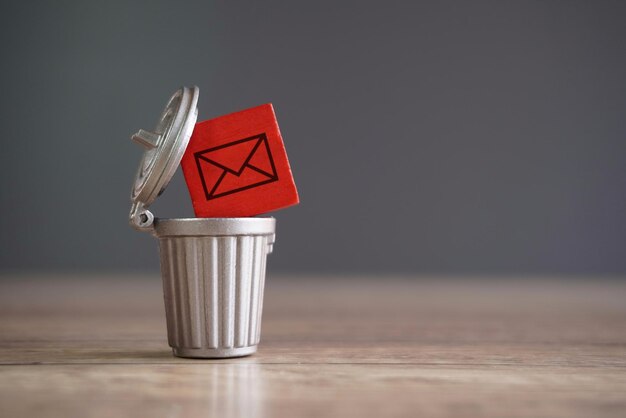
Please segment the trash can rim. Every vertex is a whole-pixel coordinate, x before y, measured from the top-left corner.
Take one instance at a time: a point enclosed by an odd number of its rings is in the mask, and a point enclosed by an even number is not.
[[[276,219],[272,217],[243,217],[241,218],[157,218],[154,222],[154,229],[156,237],[177,236],[209,236],[264,235],[275,234]]]

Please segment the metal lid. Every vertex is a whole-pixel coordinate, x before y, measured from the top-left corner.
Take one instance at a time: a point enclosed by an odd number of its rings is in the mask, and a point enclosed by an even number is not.
[[[151,228],[154,217],[146,208],[162,193],[175,173],[185,151],[197,120],[197,105],[199,93],[198,87],[181,87],[171,98],[166,106],[154,131],[140,130],[130,138],[144,147],[145,151],[138,169],[131,193],[132,206],[130,216],[131,225],[139,229]]]

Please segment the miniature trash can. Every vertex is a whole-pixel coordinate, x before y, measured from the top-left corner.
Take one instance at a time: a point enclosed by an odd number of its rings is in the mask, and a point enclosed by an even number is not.
[[[267,254],[271,253],[275,237],[275,219],[270,217],[162,219],[156,218],[147,208],[165,189],[180,162],[193,131],[197,116],[198,87],[183,87],[172,96],[163,113],[155,131],[139,131],[131,138],[146,148],[131,195],[132,205],[129,217],[131,225],[138,230],[151,232],[159,241],[168,341],[175,356],[197,358],[224,358],[250,355],[256,351],[260,336]]]
[[[155,225],[156,234],[159,239],[161,264],[169,345],[173,348],[174,355],[185,357],[229,357],[249,355],[255,352],[260,339],[260,333],[265,275],[266,257],[271,250],[274,238],[275,222],[274,218],[200,218],[187,219],[156,220]]]

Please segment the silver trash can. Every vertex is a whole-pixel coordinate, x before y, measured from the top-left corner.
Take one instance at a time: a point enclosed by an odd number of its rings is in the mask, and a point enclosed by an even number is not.
[[[129,217],[130,224],[138,230],[150,232],[159,239],[161,267],[167,326],[168,341],[175,356],[198,358],[222,358],[244,356],[256,352],[260,336],[267,254],[271,253],[275,237],[275,218],[215,218],[157,219],[147,208],[164,190],[178,167],[193,131],[197,116],[198,87],[183,87],[173,95],[165,109],[154,132],[141,130],[131,138],[146,148],[131,193],[132,206]]]
[[[244,356],[255,352],[260,339],[266,259],[274,241],[275,218],[224,218],[206,219],[159,219],[155,223],[155,232],[159,239],[161,266],[169,345],[173,348],[174,354],[181,357],[199,357],[214,358]]]

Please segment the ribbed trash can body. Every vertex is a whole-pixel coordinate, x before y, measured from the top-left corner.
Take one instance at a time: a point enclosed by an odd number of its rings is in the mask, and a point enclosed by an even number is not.
[[[254,353],[260,340],[264,287],[267,255],[271,252],[274,240],[275,220],[271,218],[249,218],[203,219],[193,219],[156,221],[155,232],[159,239],[162,276],[168,335],[168,341],[175,355],[185,357],[217,358],[243,356]]]

